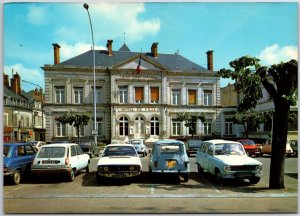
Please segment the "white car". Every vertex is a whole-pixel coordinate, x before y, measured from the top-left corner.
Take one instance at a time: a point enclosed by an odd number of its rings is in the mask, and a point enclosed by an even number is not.
[[[138,154],[142,154],[144,158],[146,155],[147,157],[147,151],[148,151],[143,139],[130,139],[129,142],[129,144],[132,144],[135,148]]]
[[[31,168],[31,172],[37,174],[65,174],[68,178],[69,181],[73,181],[75,177],[75,174],[84,169],[85,169],[88,174],[89,170],[90,156],[84,153],[78,144],[72,143],[68,143],[64,144],[50,144],[42,146],[39,150],[35,157]]]
[[[220,182],[224,179],[230,179],[234,178],[249,179],[250,183],[255,184],[259,182],[262,175],[262,163],[255,159],[248,156],[245,151],[242,144],[238,142],[223,140],[211,140],[209,141],[204,141],[203,143],[197,152],[196,159],[196,163],[198,167],[198,172],[201,173],[205,170],[212,174],[216,177],[217,181]]]
[[[133,145],[129,144],[108,144],[105,148],[98,162],[96,176],[99,183],[105,178],[129,178],[136,177],[140,175],[142,171],[142,166],[140,158],[135,149]]]

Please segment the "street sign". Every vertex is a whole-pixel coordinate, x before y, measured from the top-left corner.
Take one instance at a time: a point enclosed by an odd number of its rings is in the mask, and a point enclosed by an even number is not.
[[[92,135],[98,135],[98,130],[92,130]]]

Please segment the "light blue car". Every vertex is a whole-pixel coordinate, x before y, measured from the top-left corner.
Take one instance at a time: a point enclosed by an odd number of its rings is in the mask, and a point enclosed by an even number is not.
[[[167,174],[173,174],[184,177],[184,182],[186,182],[189,180],[189,176],[190,168],[189,159],[186,152],[185,144],[181,141],[169,139],[162,140],[156,141],[153,145],[152,151],[150,156],[149,165],[149,173],[150,175],[162,173]]]
[[[147,154],[148,150],[146,145],[144,144],[144,140],[142,139],[130,139],[129,142],[129,144],[132,144],[135,148],[138,154],[142,154],[144,158],[146,155],[147,157]]]
[[[196,163],[198,167],[198,171],[200,174],[205,170],[210,173],[214,175],[219,183],[224,179],[230,179],[234,178],[249,179],[250,183],[255,184],[259,182],[262,175],[262,163],[257,160],[252,158],[247,155],[241,143],[232,141],[222,140],[211,140],[203,142],[203,143],[197,152],[196,157]]]

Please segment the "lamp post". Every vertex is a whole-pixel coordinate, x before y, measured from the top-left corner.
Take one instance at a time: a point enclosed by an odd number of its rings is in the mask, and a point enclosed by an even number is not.
[[[97,133],[98,135],[97,127],[96,110],[96,86],[95,65],[95,55],[94,44],[94,40],[92,24],[88,8],[89,8],[89,5],[86,3],[84,3],[83,6],[87,11],[89,19],[91,30],[92,37],[92,41],[93,59],[93,89],[94,101],[93,99],[94,107],[94,129],[92,131],[92,135],[94,135],[94,139],[96,144],[97,144]]]

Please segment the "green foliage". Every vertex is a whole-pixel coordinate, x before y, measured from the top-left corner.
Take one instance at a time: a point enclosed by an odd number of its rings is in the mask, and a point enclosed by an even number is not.
[[[199,119],[203,122],[207,121],[206,120],[206,116],[205,113],[189,113],[185,112],[183,113],[179,113],[176,115],[176,119],[179,121],[185,121],[185,126],[190,128],[192,133],[193,136],[196,129],[196,125],[197,119]]]
[[[79,113],[67,112],[69,113],[64,113],[64,115],[59,117],[55,118],[56,120],[62,123],[67,123],[74,126],[75,127],[79,127],[81,125],[87,125],[91,119],[91,114],[87,112],[77,112]]]

